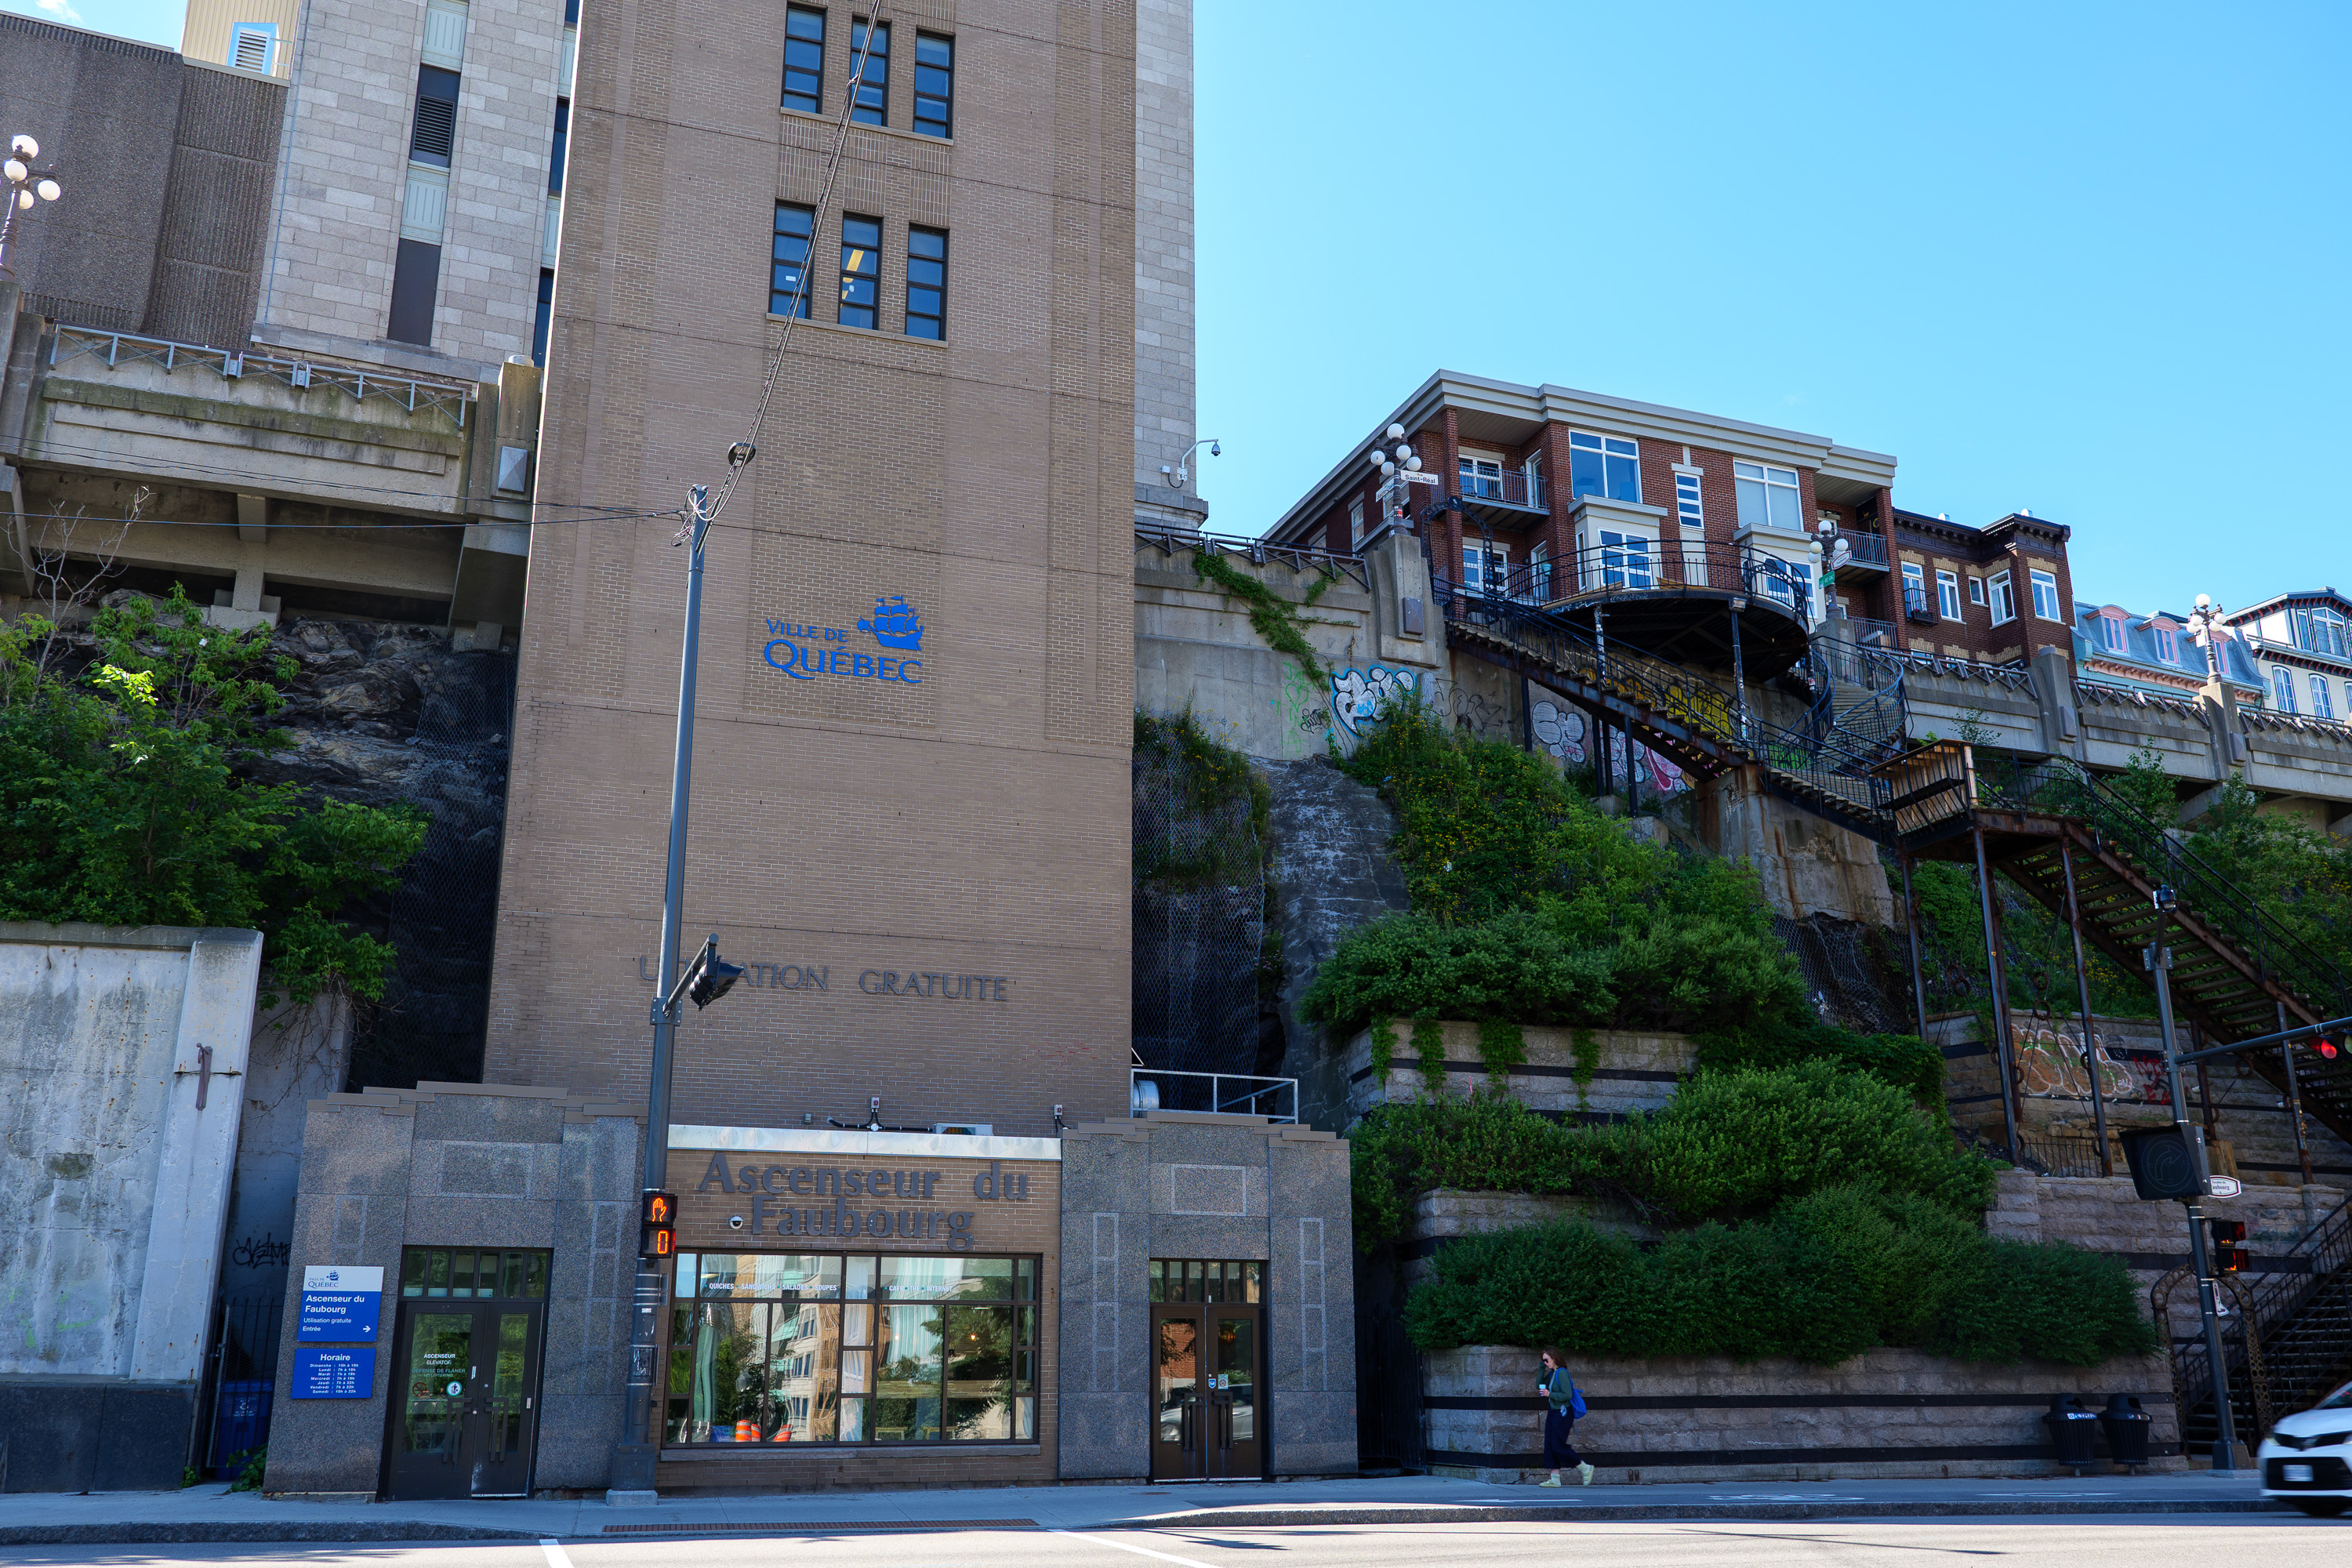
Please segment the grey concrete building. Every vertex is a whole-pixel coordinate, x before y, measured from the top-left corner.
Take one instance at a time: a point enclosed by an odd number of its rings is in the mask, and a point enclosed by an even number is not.
[[[1193,38],[1191,0],[1140,0],[1136,11],[1136,333],[1135,448],[1138,523],[1146,527],[1197,530],[1206,520],[1208,505],[1200,496],[1198,454],[1187,454],[1197,438],[1194,279]]]

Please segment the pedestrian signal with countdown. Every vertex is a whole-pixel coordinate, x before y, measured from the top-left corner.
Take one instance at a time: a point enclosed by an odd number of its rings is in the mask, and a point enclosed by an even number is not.
[[[675,1194],[648,1191],[642,1194],[641,1211],[641,1255],[650,1258],[668,1258],[675,1254],[675,1229],[677,1201]]]

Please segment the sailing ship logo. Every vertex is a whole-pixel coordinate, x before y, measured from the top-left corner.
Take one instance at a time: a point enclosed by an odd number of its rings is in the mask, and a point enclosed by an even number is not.
[[[871,633],[880,647],[919,652],[923,628],[918,614],[901,596],[878,597],[872,617],[858,621],[858,628]]]

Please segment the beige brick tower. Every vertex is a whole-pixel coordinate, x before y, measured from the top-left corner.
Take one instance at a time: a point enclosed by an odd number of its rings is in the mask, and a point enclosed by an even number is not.
[[[853,125],[833,200],[806,242],[813,310],[795,327],[760,454],[710,538],[686,922],[689,941],[715,930],[747,982],[680,1029],[675,1121],[783,1127],[862,1118],[877,1095],[887,1124],[990,1123],[1000,1135],[1048,1133],[1056,1102],[1074,1121],[1124,1114],[1129,1011],[1129,884],[1136,170],[1134,8],[1112,0],[929,0],[895,8],[882,125]],[[745,431],[785,321],[772,307],[772,258],[820,195],[852,50],[852,9],[764,4],[626,0],[585,14],[554,313],[486,1079],[637,1097],[646,1083],[685,563],[670,542],[688,485],[720,479],[726,446]],[[789,27],[818,31],[814,114],[778,105]],[[915,101],[923,45],[952,63],[950,135]],[[921,335],[919,261],[945,249],[942,336]],[[878,262],[874,327],[847,324],[842,279]]]

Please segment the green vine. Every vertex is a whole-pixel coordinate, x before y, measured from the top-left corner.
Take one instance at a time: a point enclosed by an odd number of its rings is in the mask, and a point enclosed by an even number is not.
[[[1590,1110],[1589,1089],[1596,1075],[1600,1047],[1593,1031],[1588,1027],[1579,1027],[1572,1032],[1573,1064],[1571,1077],[1576,1087],[1580,1111]]]
[[[1432,1093],[1442,1093],[1445,1086],[1445,1059],[1442,1026],[1433,1018],[1424,1017],[1414,1020],[1411,1039],[1426,1084]]]
[[[1370,1029],[1370,1060],[1373,1081],[1381,1087],[1384,1092],[1388,1075],[1391,1069],[1397,1043],[1393,1021],[1375,1023]]]
[[[1478,1025],[1480,1057],[1491,1078],[1498,1080],[1506,1079],[1510,1068],[1526,1063],[1526,1044],[1522,1026],[1516,1022],[1481,1020]]]
[[[1296,606],[1255,577],[1235,568],[1220,555],[1197,551],[1191,562],[1195,574],[1219,587],[1225,595],[1241,602],[1255,632],[1269,647],[1292,658],[1318,687],[1329,677],[1305,635],[1298,610],[1313,606],[1336,578],[1323,577],[1311,585]]]

